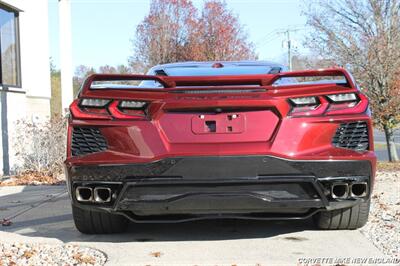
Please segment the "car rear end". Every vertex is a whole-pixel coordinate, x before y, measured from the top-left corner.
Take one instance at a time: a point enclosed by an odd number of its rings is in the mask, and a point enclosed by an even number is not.
[[[314,216],[319,227],[329,229],[352,229],[364,225],[360,215],[351,214],[357,207],[358,213],[368,213],[369,201],[374,180],[376,158],[373,151],[371,122],[367,99],[358,89],[349,73],[341,68],[319,71],[310,71],[249,75],[209,76],[93,75],[87,79],[78,98],[71,104],[70,111],[66,168],[69,189],[78,229],[85,233],[111,232],[112,223],[92,227],[88,225],[93,213],[108,221],[118,216],[119,221],[128,219],[137,222],[177,222],[207,218],[284,219],[304,219]],[[149,88],[131,84],[139,80],[154,81],[161,86]],[[307,82],[313,78],[329,77],[326,82]],[[126,82],[124,86],[116,86],[115,81]],[[342,79],[338,83],[333,77]]]

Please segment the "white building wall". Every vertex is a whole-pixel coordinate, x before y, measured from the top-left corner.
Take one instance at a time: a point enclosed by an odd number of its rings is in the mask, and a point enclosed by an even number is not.
[[[50,79],[49,50],[48,13],[48,1],[44,0],[6,0],[5,2],[22,10],[19,17],[20,31],[21,73],[22,71],[22,87],[26,92],[27,96],[41,97],[49,99],[51,95]]]
[[[13,147],[16,133],[15,130],[17,121],[23,119],[34,121],[46,120],[50,118],[50,109],[51,87],[49,57],[48,5],[48,0],[2,0],[6,3],[23,11],[19,13],[19,18],[21,73],[21,93],[17,92],[7,92],[7,110],[9,145],[10,169],[12,170],[16,162]],[[4,168],[1,167],[0,172]],[[1,158],[1,165],[3,161]]]

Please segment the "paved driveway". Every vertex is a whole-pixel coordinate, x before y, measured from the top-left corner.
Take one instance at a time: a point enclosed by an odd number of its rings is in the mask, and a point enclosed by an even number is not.
[[[132,225],[126,234],[89,236],[81,234],[74,228],[68,197],[64,186],[55,186],[49,187],[39,186],[37,187],[0,187],[0,219],[14,216],[12,226],[0,226],[0,241],[12,242],[16,241],[35,242],[72,242],[100,249],[108,255],[109,264],[138,265],[272,265],[284,264],[295,265],[298,258],[335,257],[382,257],[381,253],[358,231],[318,231],[313,228],[311,221],[283,222],[276,222],[221,220],[203,221],[175,224],[144,224]]]

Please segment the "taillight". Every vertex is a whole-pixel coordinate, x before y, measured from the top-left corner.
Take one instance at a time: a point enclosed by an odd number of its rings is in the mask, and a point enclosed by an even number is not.
[[[325,114],[328,115],[332,115],[362,113],[367,109],[368,105],[368,100],[363,94],[349,93],[343,94],[336,94],[321,96],[314,96],[308,97],[294,98],[288,99],[292,107],[290,114],[292,116],[313,116]]]
[[[294,98],[290,99],[290,101],[292,105],[292,109],[290,113],[293,116],[305,116],[320,115],[324,113],[327,107],[328,103],[323,97],[304,97],[300,98]]]
[[[83,106],[81,105],[81,101],[78,99],[73,101],[73,102],[70,106],[70,111],[71,113],[74,118],[83,119],[112,119],[112,117],[110,116],[105,108],[90,106]]]
[[[345,94],[327,95],[328,99],[331,101],[328,109],[326,113],[328,115],[348,114],[361,113],[367,109],[368,105],[368,99],[362,94],[349,93],[351,94]]]
[[[74,118],[83,119],[111,119],[113,118],[118,119],[122,119],[141,120],[146,119],[146,110],[148,103],[141,101],[129,101],[121,100],[123,101],[102,99],[84,98],[86,99],[77,99],[71,104],[70,109],[71,113]]]
[[[110,101],[111,100],[101,99],[82,99],[80,103],[80,106],[83,107],[88,107],[101,108],[106,106]]]
[[[146,103],[142,104],[139,104],[143,102],[138,102],[138,104],[133,104],[136,102],[132,101],[129,101],[132,104],[128,105],[125,103],[128,101],[123,101],[119,102],[115,101],[109,106],[109,110],[112,116],[118,119],[131,119],[142,120],[146,119],[145,108],[147,104]]]

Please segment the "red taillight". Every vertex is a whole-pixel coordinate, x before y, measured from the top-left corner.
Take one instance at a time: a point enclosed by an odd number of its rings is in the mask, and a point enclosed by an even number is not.
[[[365,112],[368,106],[368,99],[362,94],[357,94],[355,100],[348,101],[342,102],[331,102],[329,107],[326,113],[328,115],[349,114],[360,113]]]
[[[143,109],[134,109],[135,113],[134,113],[127,111],[131,109],[127,108],[126,107],[127,112],[123,107],[120,106],[121,103],[117,101],[115,101],[109,105],[109,110],[113,117],[114,117],[118,119],[127,119],[144,120],[147,118]]]
[[[290,114],[292,116],[315,116],[324,114],[327,115],[335,115],[352,114],[365,112],[368,106],[368,99],[364,95],[360,94],[350,93],[344,94],[335,94],[315,97],[313,96],[309,97],[295,98],[288,99],[292,107]]]
[[[291,102],[293,106],[291,111],[291,115],[294,116],[312,116],[319,115],[323,114],[326,110],[328,106],[328,101],[322,97],[305,97],[303,98],[297,98],[291,99]],[[297,101],[295,100],[302,99],[306,99],[309,98],[310,100],[308,103],[306,100],[301,101]]]
[[[143,120],[146,119],[145,109],[147,106],[147,102],[135,101],[124,101],[96,99],[76,99],[70,106],[70,111],[73,117],[79,119],[94,119],[109,120],[114,118],[118,119]]]
[[[105,114],[96,112],[90,112],[89,110],[85,110],[83,109],[87,107],[81,107],[80,104],[80,100],[78,99],[76,100],[74,100],[72,104],[70,106],[70,111],[72,115],[74,118],[83,119],[103,119],[109,120],[113,118],[108,114],[109,113]]]

